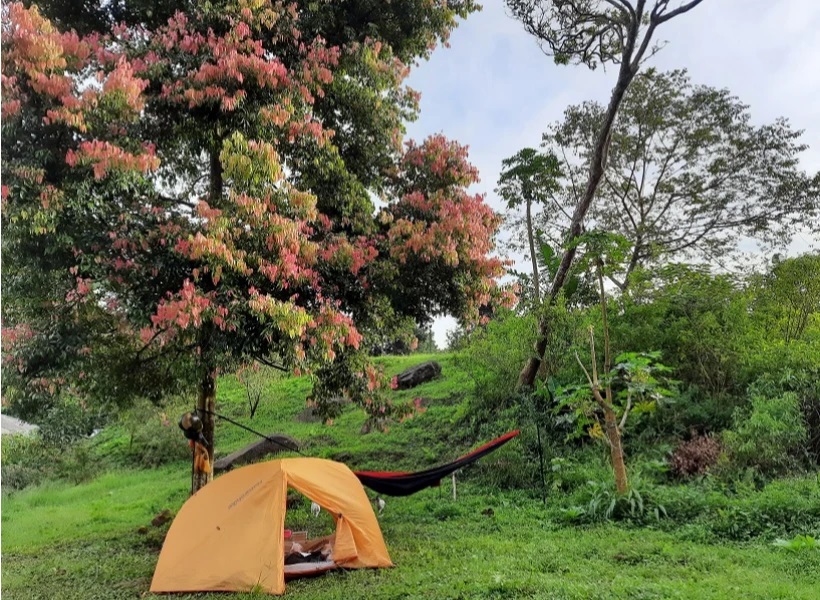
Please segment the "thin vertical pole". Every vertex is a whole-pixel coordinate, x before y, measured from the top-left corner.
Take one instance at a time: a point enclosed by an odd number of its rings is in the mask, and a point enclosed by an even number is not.
[[[537,440],[539,452],[540,471],[541,481],[542,495],[542,499],[545,506],[546,504],[546,484],[544,464],[544,459],[542,441],[540,433],[540,427],[536,422],[535,426],[537,435]]]

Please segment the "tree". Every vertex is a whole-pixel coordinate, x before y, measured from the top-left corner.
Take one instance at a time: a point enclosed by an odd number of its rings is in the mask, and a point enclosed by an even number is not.
[[[582,234],[584,220],[595,196],[604,173],[612,127],[626,91],[640,68],[642,62],[658,50],[653,41],[657,28],[696,7],[704,0],[689,0],[671,8],[669,0],[559,0],[505,0],[514,17],[521,21],[527,31],[537,39],[545,53],[552,56],[557,64],[583,64],[593,69],[602,64],[612,63],[618,65],[618,75],[603,119],[592,144],[586,182],[581,185],[583,192],[574,208],[565,237],[566,246],[547,296],[548,303],[554,302],[563,287],[575,256],[575,239]],[[549,335],[549,321],[541,318],[534,354],[521,372],[519,384],[526,387],[533,386]]]
[[[137,19],[85,36],[58,30],[35,9],[11,3],[3,14],[3,253],[13,270],[4,272],[4,325],[12,326],[16,344],[6,348],[20,391],[98,393],[80,375],[82,365],[98,368],[123,398],[161,393],[170,385],[195,383],[211,459],[217,371],[253,360],[281,370],[316,374],[313,401],[321,404],[339,392],[349,395],[380,419],[409,409],[391,404],[384,393],[386,381],[359,350],[369,332],[386,327],[398,332],[427,323],[437,312],[450,311],[467,321],[479,319],[481,306],[510,300],[494,282],[503,272],[502,262],[489,256],[499,220],[479,197],[465,192],[477,175],[461,146],[440,136],[401,149],[401,117],[414,95],[401,84],[408,71],[387,45],[372,39],[336,46],[304,34],[297,5],[241,0],[200,5],[172,15],[163,25],[149,26]],[[370,171],[366,161],[345,160],[354,153],[358,120],[351,110],[367,113],[367,105],[349,96],[350,109],[335,105],[337,131],[316,111],[327,90],[363,89],[376,78],[375,92],[366,100],[388,106],[363,124],[380,134],[370,146],[381,149],[381,167]],[[413,35],[430,43],[445,34],[455,17],[448,8],[430,31]],[[368,193],[380,192],[387,204],[376,212]],[[211,474],[200,472],[194,489],[206,484]]]
[[[820,313],[820,255],[815,253],[784,259],[776,256],[768,273],[757,282],[757,292],[754,304],[754,314],[768,332],[779,332],[785,344],[802,338],[813,319]]]
[[[663,374],[671,370],[657,361],[661,353],[624,353],[616,357],[613,366],[607,298],[604,285],[604,278],[613,267],[624,260],[627,241],[621,236],[599,232],[590,232],[579,238],[578,243],[586,247],[583,259],[594,271],[598,286],[604,340],[602,368],[600,374],[593,325],[588,326],[591,370],[586,368],[576,351],[575,356],[586,378],[587,385],[570,387],[559,391],[559,410],[565,406],[572,406],[582,418],[578,420],[578,425],[583,427],[592,423],[591,435],[605,440],[610,450],[610,457],[616,484],[616,492],[620,495],[627,493],[629,488],[622,441],[624,430],[630,415],[653,410],[658,400],[671,394],[663,385]],[[602,426],[593,405],[604,415]]]
[[[612,130],[607,163],[602,182],[588,215],[588,227],[620,233],[631,242],[630,256],[623,273],[613,275],[613,281],[624,291],[637,266],[686,259],[720,260],[734,250],[740,237],[752,237],[787,245],[792,228],[806,225],[818,211],[818,191],[807,176],[797,169],[798,154],[806,148],[784,118],[760,127],[752,125],[748,108],[726,90],[693,85],[685,70],[662,73],[650,69],[635,78],[624,99]],[[553,125],[545,136],[545,146],[562,158],[561,171],[567,176],[560,193],[552,195],[550,219],[542,219],[538,225],[551,233],[551,239],[561,239],[569,221],[568,212],[579,202],[579,184],[591,156],[595,135],[605,117],[605,108],[594,101],[567,108],[563,121]]]
[[[508,210],[523,205],[525,209],[524,222],[516,227],[525,231],[532,268],[532,282],[533,294],[536,304],[540,304],[540,278],[538,260],[542,252],[542,243],[534,227],[533,206],[537,204],[545,204],[551,195],[557,191],[556,183],[559,176],[558,160],[554,155],[541,153],[531,148],[524,148],[513,156],[502,161],[502,168],[496,192],[506,202]]]

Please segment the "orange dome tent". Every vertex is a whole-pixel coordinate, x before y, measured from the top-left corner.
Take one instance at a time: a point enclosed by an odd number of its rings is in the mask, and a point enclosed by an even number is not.
[[[332,461],[314,458],[291,458],[255,464],[232,471],[208,484],[183,504],[168,533],[151,583],[151,592],[246,591],[256,588],[275,594],[285,593],[285,575],[319,571],[335,567],[353,568],[392,566],[377,519],[360,481],[346,465]],[[285,566],[286,541],[284,536],[287,490],[290,486],[333,514],[337,529],[331,540],[332,550],[329,561],[315,564]]]

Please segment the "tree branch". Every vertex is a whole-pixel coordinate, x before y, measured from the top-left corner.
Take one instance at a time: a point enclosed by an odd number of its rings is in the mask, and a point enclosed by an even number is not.
[[[277,364],[273,363],[262,357],[257,355],[253,355],[253,358],[258,362],[266,366],[288,373],[291,371],[284,366]]]
[[[617,428],[622,431],[626,423],[628,415],[631,410],[632,406],[632,392],[628,393],[627,402],[625,409],[620,422]]]
[[[588,371],[581,360],[578,354],[577,349],[574,353],[578,363],[582,369],[591,387],[594,388],[594,384],[592,379]]]
[[[698,5],[704,0],[691,0],[691,1],[665,14],[658,13],[657,19],[657,23],[660,24],[664,23],[680,15],[689,11]],[[663,3],[668,5],[668,1]]]

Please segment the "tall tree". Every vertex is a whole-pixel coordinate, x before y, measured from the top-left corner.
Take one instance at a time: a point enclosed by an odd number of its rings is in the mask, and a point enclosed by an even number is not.
[[[532,266],[532,280],[533,294],[536,304],[540,304],[541,285],[538,260],[541,255],[541,241],[535,228],[536,218],[533,214],[539,204],[546,204],[559,188],[558,181],[560,175],[558,159],[552,154],[541,153],[531,148],[524,148],[513,156],[502,161],[502,171],[499,178],[499,186],[496,191],[506,203],[509,210],[524,205],[524,219],[522,223],[514,223],[513,228],[517,231],[524,230]]]
[[[35,9],[12,3],[3,13],[3,253],[13,270],[3,272],[5,325],[13,325],[16,344],[8,349],[20,389],[53,395],[66,387],[79,394],[100,391],[79,374],[95,366],[122,397],[158,393],[181,380],[195,383],[211,459],[217,371],[250,359],[288,371],[315,371],[314,400],[320,403],[334,393],[347,393],[379,418],[407,408],[392,406],[382,392],[385,380],[358,350],[369,331],[386,328],[408,332],[443,311],[478,320],[480,306],[507,299],[494,280],[504,272],[501,261],[489,257],[499,220],[479,197],[465,193],[476,174],[462,147],[439,136],[401,148],[403,105],[414,95],[401,84],[408,70],[387,45],[373,39],[335,47],[303,33],[298,6],[266,1],[239,0],[204,4],[175,14],[162,25],[122,24],[85,36],[58,30]],[[343,157],[347,141],[358,139],[352,109],[368,110],[352,98],[349,109],[337,107],[336,131],[316,110],[329,89],[344,97],[345,83],[355,81],[359,91],[374,77],[384,93],[362,99],[388,105],[379,118],[363,123],[381,135],[371,144],[384,150],[379,169]],[[380,191],[387,205],[376,212],[367,193]],[[195,487],[206,484],[211,474],[202,472]],[[432,31],[425,39],[438,39],[443,32]]]
[[[757,292],[753,308],[755,316],[762,323],[769,334],[778,333],[784,342],[789,343],[802,338],[813,321],[816,323],[820,312],[820,253],[809,253],[796,257],[783,259],[776,255],[773,260],[769,271],[756,282]]]
[[[563,288],[574,259],[577,245],[573,242],[581,235],[585,218],[595,196],[604,173],[613,123],[628,88],[640,68],[643,61],[657,51],[658,46],[653,44],[657,28],[694,8],[704,0],[689,0],[670,6],[670,0],[505,0],[514,17],[521,21],[527,31],[537,39],[545,53],[553,57],[557,64],[583,64],[593,69],[602,64],[612,63],[618,65],[618,73],[603,120],[595,134],[585,182],[580,184],[583,192],[574,208],[565,237],[566,246],[547,296],[548,303],[554,302]],[[533,355],[521,372],[519,384],[526,387],[533,385],[548,342],[550,325],[547,318],[541,318],[539,325],[539,335]]]
[[[662,73],[650,69],[636,77],[625,96],[612,130],[608,158],[603,180],[588,214],[588,226],[621,234],[631,242],[631,252],[623,272],[611,274],[614,282],[624,291],[635,268],[644,264],[696,258],[719,260],[735,249],[738,240],[745,235],[785,246],[791,239],[790,231],[813,221],[820,206],[816,184],[797,168],[799,153],[807,147],[799,142],[800,132],[794,131],[783,118],[759,127],[753,125],[748,108],[726,90],[692,84],[685,70]],[[563,121],[554,124],[545,136],[545,145],[562,158],[561,169],[566,176],[561,192],[550,197],[553,210],[538,225],[559,241],[569,222],[561,217],[577,204],[580,192],[578,184],[588,166],[595,137],[605,116],[605,108],[594,101],[567,108]]]

